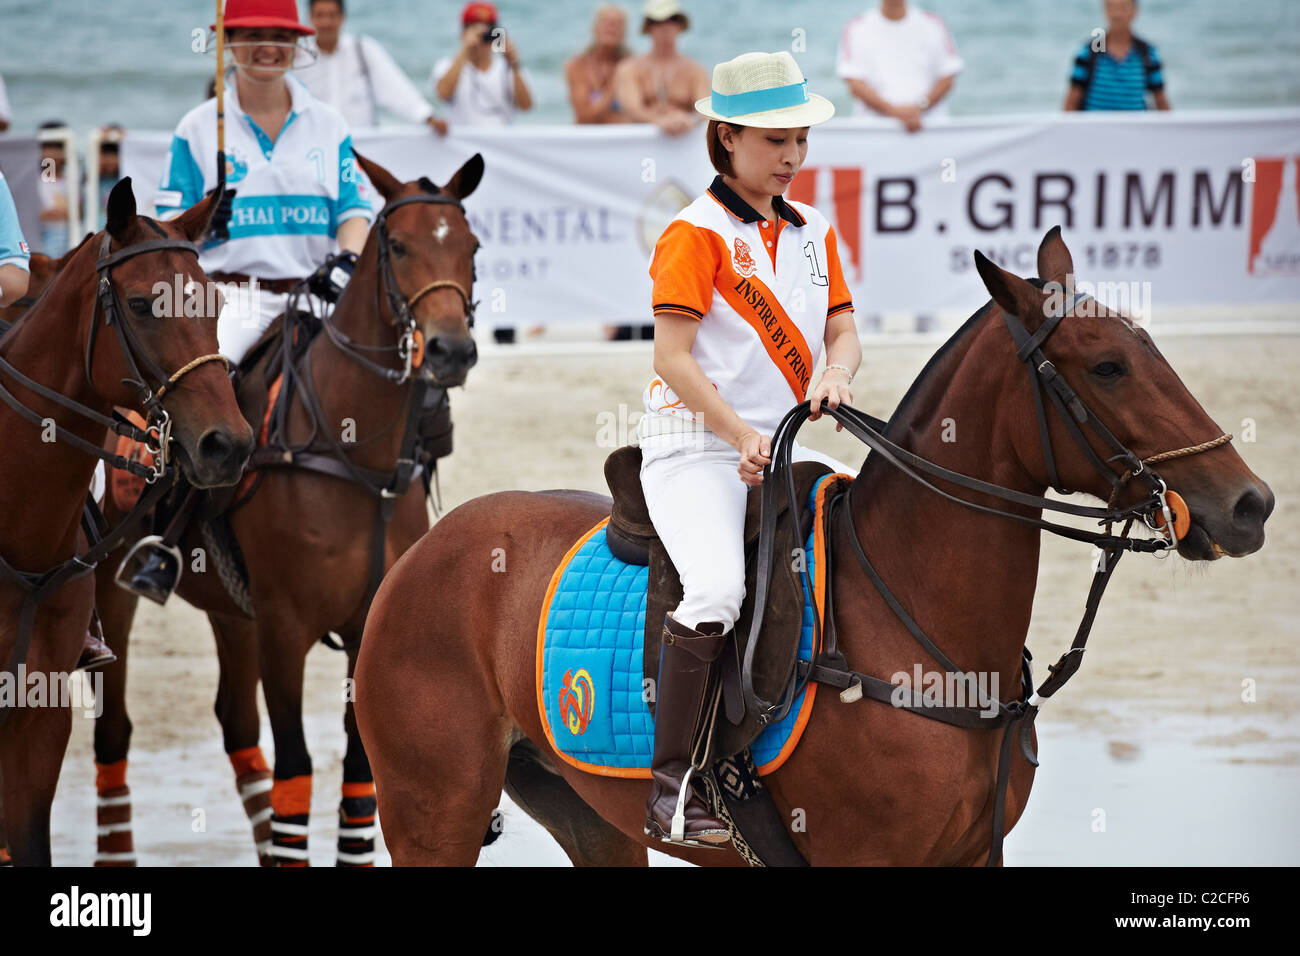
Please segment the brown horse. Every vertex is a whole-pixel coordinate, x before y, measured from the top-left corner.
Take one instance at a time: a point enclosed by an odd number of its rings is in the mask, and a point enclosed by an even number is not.
[[[307,468],[301,455],[294,467],[270,467],[259,450],[253,460],[264,469],[252,495],[229,516],[245,560],[255,619],[250,620],[230,599],[209,561],[206,574],[187,569],[178,586],[180,597],[209,614],[221,663],[216,712],[262,863],[306,864],[312,766],[302,727],[303,676],[306,652],[332,631],[343,639],[350,681],[369,604],[377,494],[350,480],[341,460],[372,474],[392,475],[397,465],[408,415],[418,415],[416,377],[394,384],[403,364],[397,347],[408,324],[394,313],[400,310],[425,343],[418,373],[440,389],[463,384],[477,354],[469,328],[475,239],[460,201],[475,190],[484,169],[481,157],[474,156],[440,189],[426,179],[402,184],[379,165],[357,156],[366,173],[387,202],[324,333],[317,335],[298,365],[319,405],[314,415],[307,410],[301,385],[293,393],[284,439],[295,446],[326,430],[332,442],[351,442],[333,474]],[[96,600],[107,640],[119,659],[104,671],[103,715],[97,720],[94,741],[101,808],[100,825],[115,824],[100,840],[97,864],[134,864],[126,771],[131,725],[126,712],[125,682],[129,635],[138,598],[114,585],[111,567],[100,572]],[[344,726],[347,735],[339,842],[340,863],[367,863],[373,855],[373,780],[346,694]],[[385,569],[429,528],[423,488],[418,480],[392,502],[381,559]],[[261,678],[276,749],[273,779],[260,750],[256,690]],[[182,555],[207,546],[193,528],[182,542]]]
[[[474,864],[479,835],[503,788],[553,835],[575,864],[644,864],[646,845],[703,865],[740,864],[739,855],[652,842],[643,833],[648,781],[591,775],[556,757],[540,722],[535,679],[538,621],[549,579],[568,547],[610,512],[610,500],[576,492],[503,492],[474,499],[448,513],[389,573],[373,604],[357,669],[357,721],[374,769],[383,831],[395,864]],[[851,704],[826,691],[817,696],[799,747],[765,782],[786,820],[798,808],[806,825],[790,835],[810,864],[977,864],[990,855],[999,733],[962,729],[869,701]],[[1036,581],[1040,531],[1029,524],[975,511],[926,490],[873,453],[855,480],[832,536],[833,548],[848,549],[855,533],[889,588],[943,652],[974,672],[998,677],[997,688],[1017,688]],[[1032,333],[1043,325],[1051,292],[982,260],[980,270],[993,301],[973,316],[926,365],[888,424],[886,435],[906,449],[947,468],[1034,496],[1050,483],[1031,390],[1003,314],[1019,315]],[[1070,317],[1044,347],[1062,376],[1117,438],[1143,456],[1221,435],[1145,333],[1105,309],[1097,318]],[[1193,522],[1178,549],[1189,560],[1245,555],[1259,549],[1273,496],[1226,443],[1159,468],[1190,506]],[[831,574],[840,650],[854,669],[881,679],[934,665],[844,549]],[[1061,484],[1106,499],[1112,488],[1054,414],[1049,431]],[[1014,749],[1005,821],[1008,831],[1024,810],[1034,767]],[[1039,274],[1059,284],[1074,271],[1069,252],[1055,229],[1039,248]],[[944,420],[959,421],[962,440],[944,441]],[[507,574],[492,565],[494,548],[504,548]],[[1130,483],[1119,503],[1128,504],[1141,489]],[[1042,511],[1018,506],[1014,511],[1035,519]]]
[[[29,282],[26,294],[9,306],[0,307],[0,321],[11,325],[30,307],[54,278],[93,235],[88,233],[78,245],[70,250],[61,257],[55,258],[39,253],[31,254],[29,262]]]
[[[223,367],[216,361],[216,313],[189,318],[170,313],[156,286],[207,282],[191,244],[204,233],[218,197],[210,197],[167,224],[138,216],[128,178],[117,185],[109,196],[107,229],[78,246],[63,269],[0,342],[7,368],[0,380],[19,405],[39,416],[36,426],[14,403],[0,404],[0,431],[7,439],[0,457],[0,483],[11,498],[0,519],[0,553],[9,566],[31,572],[54,567],[86,547],[80,521],[96,462],[93,454],[108,434],[107,419],[115,405],[150,411],[151,422],[170,416],[173,451],[185,476],[201,488],[229,484],[238,479],[252,446],[252,433],[240,414]],[[14,863],[49,864],[49,811],[72,723],[68,706],[0,707],[0,769],[6,830]],[[73,578],[40,603],[27,649],[20,617],[28,591],[7,574],[0,581],[0,654],[10,675],[25,664],[27,673],[68,674],[77,660],[93,606],[93,584],[87,575]]]

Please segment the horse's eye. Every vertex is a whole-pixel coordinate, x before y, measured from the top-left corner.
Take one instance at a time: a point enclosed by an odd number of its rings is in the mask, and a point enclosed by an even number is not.
[[[1116,362],[1110,361],[1103,361],[1092,368],[1092,373],[1100,378],[1109,380],[1118,378],[1124,374],[1125,370],[1123,366]]]
[[[136,314],[143,317],[152,315],[152,304],[149,298],[136,296],[128,299],[128,307]]]
[[[393,254],[398,256],[405,255],[406,249],[403,243],[396,239],[392,239],[390,242],[390,249]]]

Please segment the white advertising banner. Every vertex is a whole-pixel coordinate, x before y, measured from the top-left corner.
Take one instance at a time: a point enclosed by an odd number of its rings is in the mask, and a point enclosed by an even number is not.
[[[811,130],[807,162],[785,195],[815,205],[835,223],[843,266],[859,313],[973,311],[988,298],[972,266],[975,248],[1013,272],[1033,277],[1037,245],[1048,228],[1061,224],[1080,280],[1132,296],[1124,305],[1140,319],[1177,322],[1178,307],[1263,302],[1300,304],[1300,109],[1204,112],[1077,114],[953,119],[907,135],[891,122],[838,119]],[[700,130],[674,139],[646,126],[521,126],[500,130],[463,130],[442,140],[423,129],[355,130],[355,148],[406,181],[424,175],[441,184],[475,151],[487,161],[483,183],[465,205],[480,242],[476,294],[485,326],[650,319],[650,287],[647,268],[655,239],[678,210],[705,190],[713,177]],[[134,132],[124,141],[123,164],[142,203],[150,203],[161,173],[170,135]]]

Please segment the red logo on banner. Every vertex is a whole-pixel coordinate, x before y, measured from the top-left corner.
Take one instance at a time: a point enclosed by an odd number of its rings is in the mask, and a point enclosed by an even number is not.
[[[855,282],[862,281],[861,229],[860,218],[862,185],[864,170],[860,167],[814,167],[803,167],[790,185],[785,198],[816,206],[818,175],[829,174],[831,181],[832,211],[829,217],[836,231],[842,264],[852,265]]]
[[[1300,189],[1296,186],[1300,177],[1300,157],[1255,159],[1255,173],[1250,220],[1250,239],[1247,268],[1251,275],[1300,275]]]

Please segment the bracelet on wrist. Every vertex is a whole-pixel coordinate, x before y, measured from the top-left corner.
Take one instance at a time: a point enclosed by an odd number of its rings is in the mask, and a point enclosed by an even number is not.
[[[845,372],[848,377],[850,384],[854,377],[854,373],[846,366],[839,364],[828,364],[825,368],[823,375],[832,369],[837,369]]]

